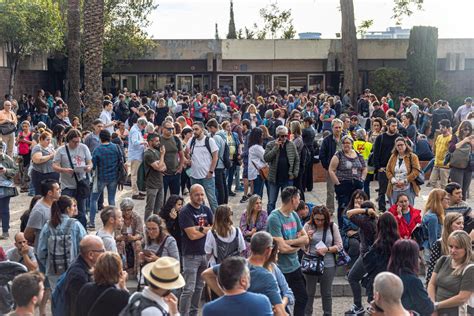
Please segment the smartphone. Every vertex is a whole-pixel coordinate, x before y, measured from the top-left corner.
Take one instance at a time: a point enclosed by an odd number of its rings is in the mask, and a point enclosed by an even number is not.
[[[153,255],[153,252],[150,250],[143,250],[143,252],[145,256],[149,256]]]

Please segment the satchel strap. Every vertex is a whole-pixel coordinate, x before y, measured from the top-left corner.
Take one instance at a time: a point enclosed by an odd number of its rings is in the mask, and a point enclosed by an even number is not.
[[[79,182],[79,181],[75,171],[74,172],[74,167],[71,157],[67,144],[66,143],[65,147],[67,155],[70,165],[73,170],[73,174],[77,185]]]

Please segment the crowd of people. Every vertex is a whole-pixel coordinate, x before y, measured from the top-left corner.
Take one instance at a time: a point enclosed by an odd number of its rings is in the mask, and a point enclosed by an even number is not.
[[[39,90],[36,97],[24,96],[18,101],[7,95],[0,113],[0,206],[3,240],[10,237],[10,200],[20,194],[31,197],[30,207],[21,217],[21,227],[13,227],[14,243],[3,258],[24,265],[28,271],[14,278],[10,292],[17,306],[12,315],[30,315],[38,304],[40,315],[45,315],[48,299],[54,315],[196,315],[201,311],[203,315],[332,315],[332,286],[338,270],[345,271],[354,299],[345,315],[467,315],[473,313],[474,261],[472,250],[474,214],[468,204],[474,161],[474,108],[470,97],[454,111],[445,99],[434,102],[401,95],[396,100],[389,94],[379,99],[367,89],[357,97],[357,105],[351,105],[351,91],[346,91],[343,97],[302,92],[255,95],[242,91],[235,95],[216,91],[191,94],[173,91],[155,92],[150,96],[125,90],[116,96],[104,93],[103,110],[88,130],[82,128],[79,117],[69,117],[68,108],[59,91],[53,94]],[[313,190],[313,170],[323,170],[327,189],[325,205],[316,205],[304,194]],[[422,186],[432,187],[422,211],[414,207]],[[131,195],[117,202],[116,194],[125,185],[131,185]],[[320,284],[322,311],[313,309],[317,284]],[[229,198],[239,195],[242,211],[229,207]],[[134,278],[139,286],[131,296],[126,280]],[[145,200],[144,210],[136,210],[135,202]],[[368,306],[362,303],[362,287],[366,289]],[[371,199],[371,187],[375,184],[377,197]],[[426,271],[426,285],[418,276]],[[208,303],[201,307],[202,295]],[[96,228],[96,217],[103,223]],[[238,212],[238,225],[233,224]]]

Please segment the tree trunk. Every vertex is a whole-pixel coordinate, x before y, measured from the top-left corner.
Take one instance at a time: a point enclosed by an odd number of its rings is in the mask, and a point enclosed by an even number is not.
[[[350,88],[351,92],[352,104],[355,110],[358,111],[357,102],[357,96],[359,93],[359,76],[358,65],[357,42],[357,36],[355,24],[353,0],[340,0],[340,4],[342,19],[341,33],[342,43],[342,50],[344,74],[343,91]]]
[[[98,118],[102,109],[103,98],[102,85],[103,48],[104,22],[104,0],[86,0],[84,7],[84,84],[85,92],[84,101],[85,109],[83,125],[85,129],[90,129],[94,120]]]
[[[67,81],[66,87],[68,99],[68,104],[71,117],[75,116],[80,117],[80,113],[81,107],[79,89],[80,91],[80,0],[68,0],[68,8],[67,15],[68,29],[67,42],[68,58]]]
[[[13,55],[10,59],[10,75],[9,90],[9,94],[12,96],[14,96],[14,88],[16,80],[16,76],[19,62],[19,58],[17,57],[13,57]]]

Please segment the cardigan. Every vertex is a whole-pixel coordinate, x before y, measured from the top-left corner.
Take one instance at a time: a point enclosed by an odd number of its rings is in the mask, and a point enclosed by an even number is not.
[[[415,179],[417,178],[420,173],[421,168],[417,154],[412,153],[404,156],[403,160],[406,166],[408,175],[407,179],[416,195],[417,197],[420,190],[420,186],[416,183]],[[388,180],[387,191],[387,196],[391,197],[393,192],[393,185],[391,181],[395,174],[395,167],[398,160],[398,154],[392,154],[387,164],[386,171],[386,175]]]

